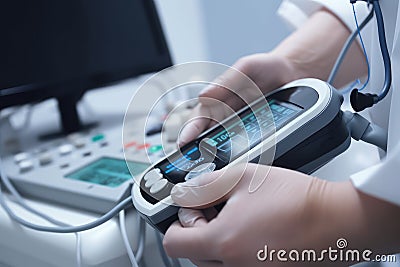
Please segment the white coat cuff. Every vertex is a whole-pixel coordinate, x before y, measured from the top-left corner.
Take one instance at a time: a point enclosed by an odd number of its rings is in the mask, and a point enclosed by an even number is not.
[[[384,200],[400,206],[400,177],[398,171],[400,164],[400,144],[386,156],[388,157],[380,163],[355,174],[351,175],[351,179],[354,185],[361,191],[373,196]]]
[[[356,29],[356,27],[352,7],[349,0],[284,0],[278,10],[278,15],[293,29],[300,27],[307,19],[311,15],[318,10],[325,8],[329,10],[334,14],[352,31]],[[359,22],[363,21],[368,14],[368,10],[367,5],[363,2],[359,2],[355,4],[357,15]]]

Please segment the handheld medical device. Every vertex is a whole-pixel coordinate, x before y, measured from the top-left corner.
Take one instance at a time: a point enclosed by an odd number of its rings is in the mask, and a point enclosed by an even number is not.
[[[273,160],[273,165],[298,170],[306,173],[310,173],[347,149],[350,143],[350,135],[340,109],[343,99],[329,84],[315,79],[303,79],[288,84],[266,95],[264,99],[260,99],[245,107],[216,126],[210,129],[191,142],[160,160],[144,171],[132,188],[132,197],[134,205],[147,221],[161,232],[165,232],[173,221],[177,220],[177,214],[178,208],[171,199],[170,194],[172,187],[176,184],[195,177],[201,173],[222,169],[243,162],[256,160],[274,148],[275,142],[271,142],[271,138],[275,138],[276,148]],[[273,123],[268,118],[267,113],[268,105],[273,117]],[[248,142],[236,141],[248,137]],[[276,130],[270,130],[274,125]]]
[[[310,173],[337,155],[346,150],[352,137],[356,140],[364,140],[386,151],[387,133],[379,127],[371,124],[360,115],[349,112],[342,112],[340,108],[343,98],[327,83],[311,79],[306,79],[291,83],[265,96],[267,101],[271,107],[276,128],[276,133],[270,132],[276,136],[276,150],[272,165],[279,166]],[[147,221],[161,232],[165,232],[171,223],[177,219],[176,213],[178,208],[174,204],[169,194],[173,186],[178,183],[193,178],[202,173],[209,172],[245,161],[249,161],[259,158],[263,152],[260,147],[270,145],[269,135],[260,134],[253,135],[250,117],[260,115],[253,113],[253,106],[258,113],[263,110],[258,101],[240,110],[237,114],[241,121],[242,129],[237,129],[238,119],[235,115],[228,118],[222,123],[229,128],[233,126],[235,130],[233,135],[220,125],[212,128],[187,145],[154,164],[146,170],[132,189],[132,198],[135,206]],[[362,0],[373,6],[371,12],[361,25],[348,39],[333,69],[329,79],[331,83],[344,57],[355,37],[359,35],[362,42],[360,30],[365,27],[375,14],[377,22],[380,46],[385,68],[385,80],[383,88],[379,95],[361,93],[357,88],[353,90],[350,97],[351,105],[356,112],[361,111],[381,101],[387,94],[391,85],[391,63],[387,47],[383,17],[378,0]],[[243,134],[250,139],[246,147],[242,145],[235,149],[233,140]],[[261,122],[255,131],[263,132],[261,127],[271,127],[271,124]],[[230,145],[232,149],[226,149],[226,145]],[[353,4],[358,0],[349,0]],[[355,11],[353,6],[354,15],[357,23]],[[215,147],[207,148],[207,144]],[[211,155],[204,152],[211,151]],[[308,153],[303,153],[306,148]]]

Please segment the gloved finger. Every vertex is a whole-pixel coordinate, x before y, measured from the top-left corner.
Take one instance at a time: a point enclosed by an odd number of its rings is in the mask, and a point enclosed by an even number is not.
[[[172,200],[179,206],[189,208],[205,208],[213,206],[224,201],[229,197],[228,193],[239,183],[245,171],[245,168],[240,165],[231,168],[216,171],[211,173],[203,174],[184,183],[177,184],[172,188],[171,193]]]
[[[215,86],[200,94],[198,100],[200,104],[211,107],[211,108],[220,106],[221,103],[229,107],[233,110],[237,110],[259,98],[262,98],[263,96],[262,92],[257,88],[245,88],[238,91],[233,91],[228,88],[223,87],[219,86]],[[224,95],[224,97],[221,96]]]
[[[194,108],[192,117],[187,124],[184,125],[178,137],[177,143],[180,148],[182,146],[194,139],[198,136],[206,129],[209,127],[211,114],[209,108],[207,108],[201,105],[198,105]]]
[[[177,258],[187,258],[191,259],[212,260],[218,259],[216,252],[217,251],[213,246],[215,236],[207,225],[203,225],[194,227],[183,227],[180,222],[174,222],[168,229],[164,236],[163,243],[164,248],[166,252],[170,257]]]
[[[199,101],[205,104],[211,105],[210,104],[207,99],[215,99],[224,102],[228,104],[227,101],[235,100],[229,104],[232,108],[236,109],[241,103],[241,107],[245,103],[249,103],[258,97],[262,97],[263,94],[259,88],[245,73],[245,68],[239,64],[235,64],[234,66],[226,71],[215,79],[212,85],[209,86],[199,93]]]
[[[199,94],[198,99],[199,103],[200,103],[207,106],[213,106],[218,104],[218,102],[215,102],[217,101],[221,102],[226,103],[226,101],[230,101],[231,99],[235,99],[236,101],[237,94],[233,91],[230,89],[223,86],[215,85],[213,85],[208,87]],[[213,100],[217,100],[216,101],[211,101]]]
[[[179,220],[182,226],[187,227],[197,227],[206,224],[208,222],[204,214],[201,210],[189,209],[185,208],[181,208],[180,210],[179,208],[178,214]]]
[[[239,97],[246,102],[254,100],[252,95],[253,91],[258,91],[259,96],[261,91],[255,83],[246,75],[244,67],[240,64],[235,64],[221,75],[216,78],[213,82],[213,84],[207,87],[200,93],[199,97],[212,98],[225,102],[228,99],[232,98],[232,94],[236,94]]]
[[[201,104],[196,106],[193,110],[189,120],[183,127],[179,135],[178,140],[178,146],[182,146],[187,143],[194,139],[198,136],[205,130],[210,127],[222,121],[227,117],[235,112],[229,105],[219,100],[214,99],[210,99],[209,102],[217,103],[212,106],[206,106]]]

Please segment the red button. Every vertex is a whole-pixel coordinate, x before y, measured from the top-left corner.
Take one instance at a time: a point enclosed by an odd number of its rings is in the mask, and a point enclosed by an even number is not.
[[[147,143],[137,146],[137,149],[146,149],[150,147],[151,145],[148,143]]]
[[[137,143],[135,141],[131,141],[133,142],[130,142],[124,145],[125,148],[128,148],[136,145]]]

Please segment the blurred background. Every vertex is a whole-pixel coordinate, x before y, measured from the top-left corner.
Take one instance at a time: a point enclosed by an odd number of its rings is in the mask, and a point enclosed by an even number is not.
[[[197,60],[208,60],[231,65],[240,57],[253,53],[269,51],[279,43],[289,32],[288,28],[276,14],[281,1],[273,1],[255,0],[251,1],[225,0],[216,1],[210,0],[194,0],[188,1],[172,0],[168,1],[156,0],[159,11],[174,62],[179,63]]]

